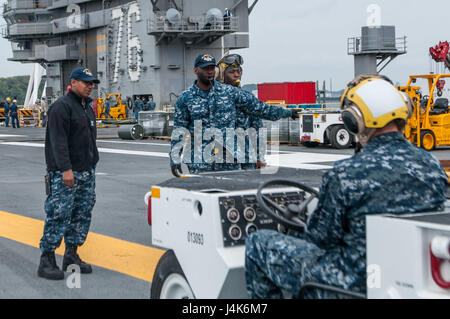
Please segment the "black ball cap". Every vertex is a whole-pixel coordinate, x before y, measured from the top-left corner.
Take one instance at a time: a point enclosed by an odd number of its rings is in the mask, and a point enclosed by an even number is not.
[[[212,55],[208,54],[201,54],[195,59],[194,66],[195,67],[197,67],[204,68],[211,65],[216,65],[216,61],[214,57]]]

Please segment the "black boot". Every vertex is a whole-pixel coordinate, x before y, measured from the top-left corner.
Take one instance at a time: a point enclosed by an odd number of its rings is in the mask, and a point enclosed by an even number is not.
[[[68,266],[72,264],[77,264],[80,268],[80,272],[83,274],[87,274],[92,273],[92,266],[82,261],[78,255],[76,251],[77,251],[77,246],[73,245],[67,245],[66,248],[63,260],[63,271],[67,271]]]
[[[64,272],[59,269],[56,263],[55,255],[54,252],[43,252],[40,258],[40,262],[38,270],[38,276],[44,278],[54,280],[63,280],[64,278]]]

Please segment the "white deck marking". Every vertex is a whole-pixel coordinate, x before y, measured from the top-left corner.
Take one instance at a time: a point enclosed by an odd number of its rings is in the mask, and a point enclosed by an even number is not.
[[[0,134],[0,138],[3,137],[23,137],[27,135],[19,135],[5,134]]]
[[[152,142],[147,143],[143,142],[125,141],[115,141],[101,140],[97,140],[97,142],[105,143],[122,144],[129,144],[144,145],[148,145],[165,146],[170,146],[170,143],[150,143]]]
[[[102,153],[122,154],[131,155],[147,156],[158,157],[164,157],[168,158],[169,154],[166,152],[154,152],[140,151],[126,150],[118,149],[102,148],[98,148],[98,151]],[[42,143],[38,143],[18,142],[1,142],[0,144],[3,145],[21,146],[34,147],[38,147],[43,148],[46,146]]]
[[[323,169],[328,169],[332,167],[332,165],[322,165],[319,163],[324,163],[333,162],[351,157],[351,155],[333,154],[302,152],[294,152],[296,153],[282,154],[274,154],[265,156],[268,165],[273,166],[290,167],[295,168],[312,170]],[[138,151],[118,149],[104,148],[98,148],[99,152],[104,153],[116,154],[133,155],[153,157],[169,158],[168,152],[160,152]],[[38,147],[43,148],[45,144],[41,143],[17,142],[0,142],[0,145],[25,146],[28,147]]]
[[[332,165],[326,165],[314,164],[316,163],[333,162],[351,157],[351,155],[327,154],[319,153],[299,152],[294,154],[267,155],[266,160],[267,164],[271,166],[278,166],[312,170],[321,169],[328,169],[332,167]]]
[[[22,146],[36,147],[40,147],[42,148],[46,145],[42,144],[35,143],[21,142],[0,142],[0,144],[5,145]]]
[[[169,158],[169,156],[168,152],[156,152],[140,151],[124,150],[118,149],[102,148],[98,148],[98,151],[102,153],[122,154],[131,155],[147,156],[156,157],[162,157]]]

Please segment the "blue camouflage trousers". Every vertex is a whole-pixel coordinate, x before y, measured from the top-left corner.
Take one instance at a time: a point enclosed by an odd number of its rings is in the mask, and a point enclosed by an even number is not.
[[[40,242],[40,248],[42,252],[52,252],[60,246],[63,236],[66,244],[81,246],[85,241],[90,227],[92,210],[96,201],[95,188],[95,169],[90,170],[92,171],[74,172],[74,188],[70,188],[63,183],[62,172],[49,172],[51,183],[51,194],[47,197],[44,205],[46,216],[43,235]]]
[[[246,241],[246,249],[245,272],[247,288],[250,298],[255,299],[280,299],[284,297],[283,291],[297,297],[301,287],[305,282],[314,281],[314,277],[312,273],[320,258],[326,252],[313,244],[305,240],[298,238],[284,235],[275,231],[269,230],[259,230],[248,237]],[[305,295],[304,298],[317,298],[317,295]]]
[[[13,114],[11,114],[11,123],[13,128],[20,128],[20,124],[17,113]]]

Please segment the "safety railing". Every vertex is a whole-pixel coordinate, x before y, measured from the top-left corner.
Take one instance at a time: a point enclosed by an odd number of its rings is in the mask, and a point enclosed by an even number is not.
[[[12,10],[33,9],[44,9],[52,5],[52,0],[8,0],[8,1],[4,3],[4,12],[6,12]]]
[[[14,61],[29,60],[33,58],[34,57],[34,53],[33,50],[25,49],[27,50],[14,50],[12,51],[13,55],[12,58],[8,58],[8,60]]]
[[[26,22],[22,23],[18,23],[8,26],[6,31],[2,30],[2,35],[5,37],[25,35],[34,35],[51,34],[52,30],[51,23],[49,22],[41,22],[35,23],[31,22],[27,23]]]
[[[399,53],[407,53],[407,36],[395,38],[390,41],[382,38],[366,39],[362,40],[362,37],[357,37],[349,38],[347,47],[349,56],[350,55],[376,51],[377,52],[390,51],[395,51]]]
[[[204,16],[198,16],[182,17],[178,23],[170,23],[167,19],[165,15],[156,15],[154,19],[148,20],[147,27],[148,34],[157,33],[188,33],[211,32],[237,32],[239,29],[239,22],[238,17],[220,18],[210,18],[208,19]]]
[[[3,38],[7,38],[9,36],[8,27],[7,25],[4,25],[0,26],[0,33]]]

